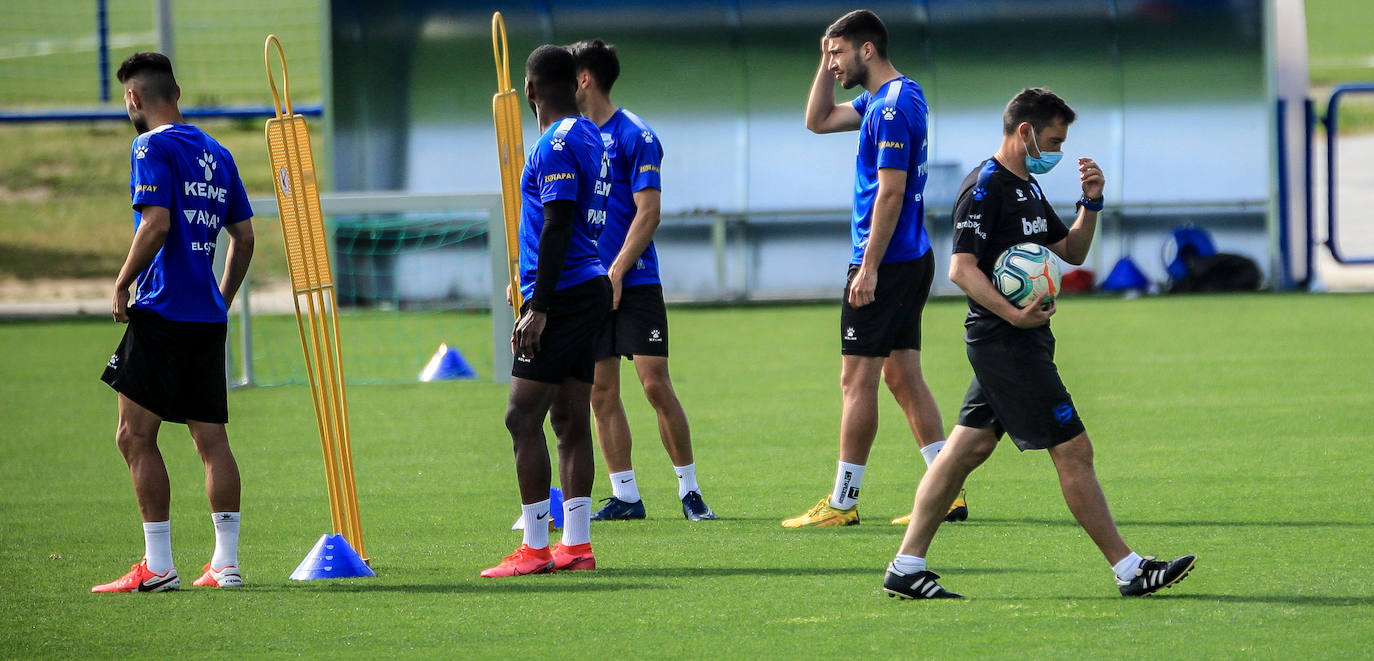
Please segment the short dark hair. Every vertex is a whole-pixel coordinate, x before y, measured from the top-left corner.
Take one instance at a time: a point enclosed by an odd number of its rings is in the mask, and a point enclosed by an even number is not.
[[[825,36],[831,38],[843,38],[854,46],[858,47],[867,42],[873,43],[878,56],[887,59],[888,32],[880,18],[872,11],[864,9],[849,12],[838,19],[827,28]]]
[[[599,38],[595,39],[578,41],[568,47],[575,59],[577,70],[585,70],[591,73],[602,91],[609,92],[618,78],[620,71],[620,66],[614,44],[608,44]]]
[[[175,101],[178,87],[170,60],[167,56],[156,52],[138,52],[123,61],[116,73],[116,77],[121,84],[135,78],[139,79],[138,92],[150,100]]]
[[[1062,119],[1065,125],[1072,124],[1076,117],[1076,113],[1063,99],[1047,88],[1041,87],[1030,87],[1022,90],[1007,105],[1003,115],[1004,135],[1010,135],[1021,122],[1029,122],[1037,133],[1054,123],[1056,119]]]
[[[535,87],[540,95],[557,105],[576,108],[576,62],[572,54],[567,48],[558,45],[546,44],[535,49],[527,59],[525,70],[526,76]]]

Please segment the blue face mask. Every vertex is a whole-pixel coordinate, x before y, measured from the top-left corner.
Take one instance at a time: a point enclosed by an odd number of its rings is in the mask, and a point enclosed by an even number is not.
[[[1062,158],[1063,152],[1047,152],[1041,151],[1035,138],[1034,131],[1032,129],[1032,139],[1037,149],[1040,153],[1040,157],[1033,157],[1029,155],[1029,151],[1028,147],[1025,158],[1026,169],[1033,174],[1045,174],[1052,170]]]

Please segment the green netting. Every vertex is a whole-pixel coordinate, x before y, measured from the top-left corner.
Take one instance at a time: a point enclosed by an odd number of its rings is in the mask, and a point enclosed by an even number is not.
[[[428,212],[331,216],[327,223],[339,311],[340,342],[348,384],[415,383],[422,368],[442,343],[457,348],[482,379],[491,379],[490,257],[487,248],[487,218],[484,212]],[[261,288],[251,292],[251,384],[255,386],[306,383],[299,334],[289,292],[281,293],[281,286]],[[230,315],[231,354],[239,353],[242,322],[239,315]],[[231,357],[231,376],[235,381],[244,378],[238,356]]]

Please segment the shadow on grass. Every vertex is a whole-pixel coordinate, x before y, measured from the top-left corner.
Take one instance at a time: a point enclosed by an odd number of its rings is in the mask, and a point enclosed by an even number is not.
[[[722,567],[702,568],[678,567],[674,568],[601,568],[594,572],[578,573],[574,578],[560,579],[549,576],[534,576],[511,579],[486,579],[448,583],[388,583],[363,580],[347,583],[324,583],[314,582],[249,586],[244,589],[248,592],[358,593],[510,593],[539,592],[591,593],[605,591],[675,589],[659,581],[663,579],[696,579],[706,577],[727,577],[750,576],[778,578],[813,576],[849,576],[881,581],[882,567],[816,569],[812,567]],[[967,568],[958,570],[959,574],[1057,573],[1041,569]],[[651,582],[632,579],[657,579]]]
[[[1221,603],[1237,603],[1241,604],[1252,603],[1314,607],[1367,607],[1374,606],[1374,596],[1357,597],[1353,596],[1331,596],[1253,595],[1202,594],[1184,592],[1184,593],[1164,595],[1168,598]]]
[[[1364,522],[1311,520],[1298,521],[1191,520],[1161,521],[1119,519],[1116,522],[1118,527],[1133,526],[1186,527],[1283,527],[1316,528],[1321,527],[1372,528],[1374,524]],[[977,517],[958,525],[973,526],[982,523],[997,525],[1020,524],[1078,527],[1078,523],[1069,515],[1062,518],[1017,518]]]
[[[1189,593],[1185,587],[1181,593],[1168,590],[1159,592],[1143,598],[1151,602],[1179,600],[1224,604],[1258,604],[1285,605],[1299,607],[1365,607],[1374,606],[1374,597],[1310,596],[1275,595],[1238,595]],[[1128,598],[1109,593],[1104,593],[1099,595],[1072,595],[978,598],[976,594],[968,597],[985,601],[1005,601],[1012,602],[1035,601],[1138,601],[1142,598]]]

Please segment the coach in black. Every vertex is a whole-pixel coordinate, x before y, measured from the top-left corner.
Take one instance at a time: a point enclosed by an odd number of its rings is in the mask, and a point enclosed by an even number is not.
[[[1003,114],[1003,139],[997,153],[974,169],[963,182],[954,213],[954,239],[949,277],[969,296],[969,311],[965,322],[967,353],[975,374],[947,444],[918,485],[915,512],[897,556],[888,568],[883,587],[889,594],[905,598],[959,598],[936,583],[937,575],[927,570],[924,557],[947,509],[969,474],[989,457],[1005,431],[1020,450],[1045,449],[1051,455],[1068,508],[1114,569],[1121,595],[1144,596],[1177,582],[1189,573],[1196,559],[1191,554],[1168,562],[1141,557],[1129,548],[1119,534],[1094,471],[1092,444],[1053,361],[1055,341],[1048,324],[1056,306],[1042,295],[1019,309],[997,291],[991,276],[994,262],[1005,249],[1025,241],[1043,245],[1075,266],[1085,261],[1103,203],[1104,174],[1091,158],[1078,158],[1082,194],[1073,228],[1063,226],[1033,175],[1048,173],[1062,157],[1060,150],[1076,113],[1059,97],[1045,88],[1027,88],[1013,98]]]

